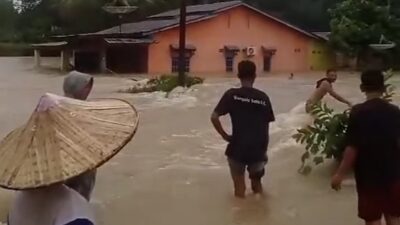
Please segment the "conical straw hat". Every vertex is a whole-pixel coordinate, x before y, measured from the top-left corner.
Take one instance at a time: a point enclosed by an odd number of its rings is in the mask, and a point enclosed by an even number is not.
[[[15,130],[0,142],[0,186],[4,188],[18,190],[39,188],[62,182],[98,167],[110,159],[116,154],[131,140],[135,133],[138,125],[138,114],[134,107],[124,101],[113,99],[90,101],[82,101],[50,94],[42,96],[36,109],[27,123],[22,127]]]

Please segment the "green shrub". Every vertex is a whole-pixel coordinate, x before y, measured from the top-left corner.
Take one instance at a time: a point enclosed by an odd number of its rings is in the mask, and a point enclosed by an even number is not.
[[[136,86],[123,91],[124,92],[131,93],[135,93],[152,92],[159,91],[168,93],[175,89],[175,88],[179,86],[179,83],[178,76],[174,75],[161,75],[163,76],[149,80],[146,85],[145,85],[141,87]],[[203,83],[204,79],[197,77],[186,76],[186,87],[190,87],[194,85]]]
[[[125,93],[137,94],[138,93],[145,93],[156,92],[157,90],[155,86],[147,86],[143,87],[131,87],[124,90],[120,90],[120,92]]]
[[[157,91],[167,92],[167,93],[172,91],[175,88],[179,86],[179,83],[178,76],[163,75],[159,78],[154,80],[155,84],[156,82]]]
[[[345,148],[344,141],[349,115],[349,109],[341,113],[334,113],[334,110],[330,108],[325,104],[318,104],[320,105],[315,105],[311,113],[315,117],[313,124],[299,130],[293,137],[297,143],[305,144],[305,151],[301,158],[302,165],[298,172],[308,175],[312,170],[312,164],[318,165],[322,163],[327,159],[332,159],[341,160]],[[394,95],[394,86],[390,84],[386,83],[386,91],[383,97],[383,99],[391,102]],[[385,74],[385,83],[393,76],[393,71],[387,71]]]

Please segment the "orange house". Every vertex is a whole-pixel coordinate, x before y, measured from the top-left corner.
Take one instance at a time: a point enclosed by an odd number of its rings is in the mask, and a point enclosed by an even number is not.
[[[259,72],[295,72],[306,71],[317,68],[318,60],[314,46],[326,45],[326,40],[316,35],[289,24],[240,1],[232,1],[212,4],[189,6],[187,10],[187,42],[186,51],[187,71],[199,74],[223,74],[227,72],[235,72],[237,63],[245,59],[252,60],[257,64]],[[178,67],[179,17],[179,9],[148,17],[145,21],[125,24],[95,33],[69,36],[75,59],[75,66],[84,65],[81,61],[88,62],[88,57],[97,58],[91,61],[94,66],[98,62],[98,68],[103,71],[129,72],[158,74],[176,72]],[[332,54],[329,50],[322,54]],[[94,48],[87,49],[87,46],[94,46]]]

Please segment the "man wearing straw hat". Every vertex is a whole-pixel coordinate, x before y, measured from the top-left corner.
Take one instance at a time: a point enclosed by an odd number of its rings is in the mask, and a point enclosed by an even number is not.
[[[51,94],[46,94],[40,100],[38,105],[26,124],[12,132],[0,142],[0,187],[19,191],[9,213],[9,225],[95,225],[94,218],[90,204],[77,192],[65,185],[64,182],[72,178],[77,177],[100,166],[109,160],[121,150],[133,137],[136,131],[138,123],[138,113],[128,102],[113,99],[92,101],[83,101]]]
[[[81,100],[87,100],[88,97],[92,89],[94,81],[93,77],[87,74],[78,72],[73,70],[64,80],[63,88],[65,96],[68,97]],[[96,177],[96,169],[83,174],[70,180],[66,182],[66,185],[79,193],[85,198],[89,201],[95,185]]]

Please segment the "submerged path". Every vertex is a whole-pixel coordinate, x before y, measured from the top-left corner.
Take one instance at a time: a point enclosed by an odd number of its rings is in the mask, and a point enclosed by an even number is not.
[[[93,202],[98,214],[99,224],[110,224],[129,225],[133,224],[176,225],[230,225],[234,224],[259,225],[320,225],[357,224],[356,201],[354,186],[350,183],[340,194],[329,190],[329,178],[333,164],[329,163],[316,169],[312,175],[305,177],[297,174],[302,147],[294,144],[289,137],[301,120],[296,111],[314,87],[313,83],[317,76],[296,76],[295,80],[288,80],[286,75],[258,79],[257,86],[268,93],[274,106],[278,119],[271,129],[270,162],[268,166],[265,185],[268,195],[265,200],[251,196],[245,200],[235,200],[231,193],[231,183],[224,155],[225,144],[214,132],[209,122],[209,114],[219,98],[225,90],[238,84],[235,79],[208,79],[205,85],[198,86],[181,96],[167,99],[160,93],[153,93],[134,95],[115,93],[119,89],[125,87],[131,82],[125,78],[98,77],[95,81],[95,88],[92,97],[120,97],[132,102],[139,109],[141,116],[139,131],[134,140],[114,159],[99,170],[98,179]],[[1,138],[16,126],[25,122],[35,106],[40,95],[46,92],[61,93],[61,89],[63,77],[50,71],[42,72],[31,69],[31,58],[0,58],[0,116],[1,120],[0,133]],[[350,75],[338,81],[337,88],[344,96],[356,101],[363,99],[358,90],[356,77]],[[0,222],[4,219],[10,192],[0,191]]]

